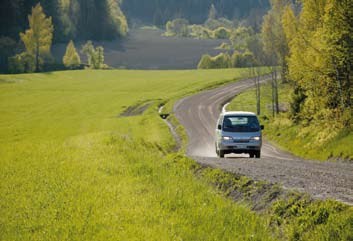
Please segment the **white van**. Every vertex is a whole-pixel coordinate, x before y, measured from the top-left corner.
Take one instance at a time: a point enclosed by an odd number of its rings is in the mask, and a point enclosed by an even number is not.
[[[217,156],[223,158],[225,154],[231,154],[229,153],[239,154],[244,153],[249,154],[251,158],[255,157],[259,159],[261,155],[262,139],[262,135],[261,130],[263,130],[265,126],[260,125],[257,117],[255,113],[249,112],[223,112],[220,116],[217,123],[216,132],[216,144],[215,142]]]

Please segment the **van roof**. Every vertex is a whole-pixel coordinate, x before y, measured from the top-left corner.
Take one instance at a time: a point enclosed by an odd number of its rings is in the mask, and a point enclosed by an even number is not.
[[[256,116],[256,114],[252,112],[238,111],[230,111],[228,112],[223,112],[222,115],[225,116],[231,116],[229,115],[234,116]]]

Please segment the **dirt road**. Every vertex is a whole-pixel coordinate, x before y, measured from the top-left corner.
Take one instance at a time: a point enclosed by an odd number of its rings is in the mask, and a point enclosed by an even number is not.
[[[241,156],[237,155],[229,155],[222,159],[216,157],[215,148],[215,141],[214,137],[215,133],[216,122],[223,105],[235,96],[250,87],[254,84],[252,80],[243,80],[194,95],[183,99],[176,103],[174,107],[174,111],[180,122],[185,128],[189,137],[189,142],[187,154],[198,162],[205,165],[222,169],[251,177],[256,180],[264,180],[274,183],[280,183],[286,188],[294,189],[311,194],[315,198],[324,199],[331,198],[353,205],[353,163],[335,163],[303,160],[288,153],[282,151],[265,141],[262,150],[262,155],[261,159],[250,159],[245,155]]]

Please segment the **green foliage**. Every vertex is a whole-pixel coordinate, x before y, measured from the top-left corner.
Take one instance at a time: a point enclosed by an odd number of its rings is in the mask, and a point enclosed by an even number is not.
[[[82,46],[82,50],[81,51],[82,53],[87,55],[88,63],[89,68],[96,69],[100,69],[107,68],[107,67],[104,63],[104,48],[101,46],[96,47],[96,50],[94,47],[92,43],[92,41],[87,41],[87,43],[86,44]]]
[[[166,35],[169,36],[189,37],[189,32],[188,27],[189,23],[188,20],[184,19],[175,19],[171,21],[169,21],[167,22],[166,27],[167,32]]]
[[[203,55],[198,65],[198,69],[216,69],[229,68],[231,67],[231,63],[230,56],[226,53],[220,53],[219,55],[212,57],[208,55]]]
[[[312,201],[307,197],[293,194],[285,200],[280,200],[275,203],[272,208],[274,214],[271,221],[284,228],[285,234],[288,240],[313,240],[313,238],[316,240],[349,240],[353,237],[352,229],[353,231],[353,210],[346,206],[335,201],[327,201],[323,202],[317,201]]]
[[[309,0],[302,3],[303,7],[299,17],[295,17],[294,10],[289,7],[286,8],[283,18],[283,24],[287,38],[289,42],[290,56],[288,57],[289,77],[294,80],[307,98],[303,102],[299,117],[301,121],[308,123],[313,122],[317,123],[324,121],[331,124],[328,128],[336,134],[341,128],[351,128],[352,122],[347,119],[353,119],[352,104],[352,70],[353,58],[350,56],[353,51],[353,38],[351,33],[353,30],[352,20],[353,16],[352,6],[352,1],[342,1],[338,0],[322,1],[315,1]],[[335,119],[335,123],[332,123],[331,119]]]
[[[3,73],[8,71],[8,58],[14,55],[16,50],[18,47],[18,45],[14,39],[7,37],[0,37],[0,73],[3,72]]]
[[[213,31],[217,29],[218,28],[223,27],[229,29],[233,27],[234,26],[232,22],[230,20],[223,18],[219,18],[221,19],[209,19],[205,21],[204,26],[209,29]]]
[[[35,7],[32,8],[32,14],[28,17],[29,23],[29,29],[24,32],[26,33],[20,33],[20,37],[25,46],[27,55],[33,55],[35,62],[35,71],[39,72],[40,63],[44,63],[44,59],[50,55],[50,50],[52,42],[53,36],[54,27],[53,26],[51,17],[47,18],[43,11],[43,8],[39,2]]]
[[[288,52],[288,43],[283,26],[282,21],[285,10],[287,6],[291,4],[291,0],[271,0],[271,9],[265,17],[263,22],[262,29],[262,35],[264,52],[271,58],[271,65],[281,65],[283,70],[286,71],[285,57],[287,56]]]
[[[80,57],[76,49],[72,40],[71,39],[67,46],[65,55],[63,57],[63,63],[65,66],[65,67],[73,69],[79,67],[81,63]],[[102,62],[104,62],[103,60]]]
[[[192,25],[187,28],[189,28],[190,36],[194,38],[201,39],[211,39],[212,37],[212,31],[205,27],[201,25]]]
[[[51,16],[55,27],[54,31],[54,42],[66,42],[73,38],[74,40],[81,39],[110,39],[127,35],[128,30],[127,21],[125,16],[120,8],[121,1],[113,0],[104,0],[100,1],[90,0],[42,0],[40,2],[47,16]],[[27,17],[30,13],[32,7],[36,5],[39,1],[35,0],[3,0],[0,11],[0,29],[1,35],[8,36],[17,40],[19,32],[28,26]]]
[[[248,42],[251,36],[254,35],[254,32],[252,28],[248,27],[240,26],[232,31],[230,38],[231,41],[234,49],[235,50],[242,53],[249,50],[248,46]]]
[[[6,240],[75,240],[79,239],[100,240],[230,240],[236,237],[240,240],[272,240],[266,221],[244,206],[236,204],[218,194],[205,183],[196,179],[191,168],[196,164],[180,155],[167,154],[175,144],[166,125],[155,112],[160,103],[192,93],[209,86],[231,81],[247,73],[243,70],[167,71],[90,70],[54,72],[46,74],[0,75],[0,79],[5,79],[13,83],[0,85],[0,166],[0,177],[2,181],[0,187],[0,236]],[[144,102],[152,102],[151,106],[143,115],[120,118],[116,117],[127,107]]]
[[[209,55],[203,55],[200,60],[198,66],[199,69],[210,69],[225,68],[229,68],[250,67],[259,66],[259,65],[254,56],[251,52],[246,51],[248,52],[240,53],[235,51],[231,57],[228,53],[221,53],[218,55],[213,57]]]
[[[261,18],[268,8],[270,2],[257,0],[252,1],[234,0],[186,0],[170,1],[150,0],[147,2],[144,0],[130,0],[128,1],[123,1],[121,6],[123,10],[130,19],[134,19],[138,22],[142,22],[146,24],[150,24],[165,25],[168,20],[182,17],[187,19],[192,23],[197,24],[205,22],[209,18],[214,19],[223,17],[225,18],[243,20],[247,23],[245,24],[252,23],[251,20],[257,16],[254,13],[258,14],[257,18]],[[210,9],[216,9],[216,13]],[[215,8],[212,8],[212,3]]]
[[[189,26],[189,30],[190,34],[188,34],[192,37],[202,39],[212,39],[216,38],[221,39],[229,39],[231,33],[231,29],[234,27],[234,23],[231,21],[227,19],[223,18],[218,18],[220,19],[209,19],[203,24],[205,25],[193,25]]]
[[[231,31],[223,27],[218,27],[220,28],[215,29],[213,33],[214,37],[214,38],[219,39],[229,39],[230,35],[230,33]]]
[[[209,9],[208,19],[209,19],[213,20],[217,18],[217,11],[214,5],[215,4],[211,4],[210,11]]]
[[[224,42],[222,43],[217,47],[214,49],[226,50],[230,50],[231,49],[231,45],[227,43]]]
[[[209,69],[211,65],[212,61],[211,60],[212,57],[210,55],[206,54],[207,55],[203,55],[201,58],[201,59],[198,64],[198,69]]]
[[[114,32],[121,36],[126,36],[128,31],[128,25],[127,20],[124,14],[121,10],[119,4],[121,2],[114,0],[106,0],[107,7],[107,11],[109,16],[109,20],[113,30],[115,30]]]
[[[16,55],[12,57],[9,57],[9,67],[8,69],[9,73],[30,73],[35,71],[35,60],[34,56],[26,52],[25,52]]]
[[[233,55],[231,57],[231,66],[234,67],[253,67],[258,66],[258,64],[255,59],[254,55],[250,52],[238,53],[240,52],[234,51]]]
[[[300,114],[303,107],[302,107],[306,98],[306,97],[300,87],[296,86],[294,86],[294,89],[292,93],[290,105],[290,116],[297,124],[300,119],[301,119]]]

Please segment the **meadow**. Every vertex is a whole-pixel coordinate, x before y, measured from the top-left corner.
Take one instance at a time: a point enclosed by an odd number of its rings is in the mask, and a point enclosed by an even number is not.
[[[202,180],[195,177],[191,167],[196,163],[171,151],[176,144],[167,126],[157,114],[158,107],[164,103],[171,106],[170,102],[183,96],[246,76],[247,70],[228,69],[223,70],[157,71],[100,70],[71,71],[17,75],[0,75],[0,240],[273,240],[267,218],[257,215],[244,205],[237,204],[229,200]],[[142,104],[148,104],[148,109],[143,114],[124,117],[120,116],[127,108]]]
[[[294,123],[288,116],[291,89],[288,84],[281,84],[279,88],[279,96],[280,108],[283,112],[279,114],[275,119],[272,115],[272,93],[271,84],[265,84],[261,86],[261,111],[260,115],[262,123],[266,125],[264,132],[265,138],[274,144],[296,155],[307,159],[320,160],[324,161],[329,160],[335,161],[340,160],[348,161],[353,160],[353,130],[349,129],[345,129],[338,131],[333,128],[334,119],[332,123],[325,123],[325,122],[313,124],[301,123]],[[229,110],[242,110],[256,112],[255,88],[252,88],[236,97],[227,108]]]

